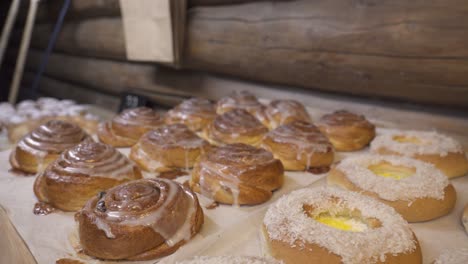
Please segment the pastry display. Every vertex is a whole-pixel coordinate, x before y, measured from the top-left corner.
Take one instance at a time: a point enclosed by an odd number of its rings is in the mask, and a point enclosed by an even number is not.
[[[281,264],[281,262],[270,258],[257,257],[249,256],[218,256],[212,257],[204,256],[200,256],[192,259],[179,262],[176,262],[176,264]]]
[[[134,145],[144,133],[161,126],[164,124],[164,119],[160,114],[149,108],[145,107],[140,107],[124,110],[110,121],[99,124],[98,131],[98,136],[101,141],[115,147],[129,147]]]
[[[10,155],[10,163],[13,169],[19,170],[28,173],[36,173],[41,171],[54,160],[65,150],[85,141],[92,141],[88,134],[75,124],[59,120],[51,120],[40,126],[22,138],[18,143]]]
[[[468,235],[468,203],[465,207],[463,212],[462,213],[462,223]]]
[[[87,106],[77,104],[71,100],[60,100],[53,98],[44,97],[37,100],[38,101],[27,100],[23,101],[16,105],[16,107],[8,103],[0,103],[0,123],[4,123],[7,128],[9,140],[12,143],[16,143],[24,136],[40,125],[51,120],[61,120],[69,122],[73,122],[77,124],[89,134],[93,134],[96,133],[98,121],[98,117],[92,114]]]
[[[334,157],[333,147],[329,140],[319,131],[317,127],[310,123],[299,121],[294,122],[280,126],[266,134],[262,142],[262,147],[272,152],[276,159],[280,159],[286,171],[287,170],[294,170],[301,171],[313,168],[327,168],[332,164]]]
[[[281,162],[273,157],[271,153],[261,148],[257,148],[249,145],[239,144],[231,144],[219,147],[215,147],[200,157],[200,161],[196,163],[192,172],[192,176],[190,184],[193,190],[217,202],[226,204],[243,205],[250,205],[263,203],[271,198],[273,191],[281,187],[283,183],[284,171]]]
[[[174,124],[160,127],[150,131],[143,135],[138,142],[133,146],[129,157],[139,165],[143,170],[151,172],[159,172],[168,171],[174,169],[187,169],[192,168],[199,156],[210,148],[210,144],[205,140],[199,137],[184,124]]]
[[[464,264],[468,263],[468,248],[459,248],[461,249],[457,249],[447,250],[440,255],[433,263],[434,264]]]
[[[184,124],[191,130],[195,132],[200,131],[213,121],[216,116],[216,111],[214,103],[207,99],[197,98],[192,98],[182,102],[174,108],[168,111],[165,116],[165,120],[167,124],[175,124],[180,123]]]
[[[318,263],[422,263],[422,255],[418,241],[408,224],[394,209],[372,198],[357,193],[337,189],[313,188],[306,188],[291,193],[282,197],[269,207],[263,222],[265,242],[270,254],[277,259],[284,261],[287,264]]]
[[[454,188],[445,175],[431,164],[427,163],[407,157],[391,156],[369,155],[359,155],[344,159],[334,168],[330,172],[327,177],[328,185],[339,187],[373,197],[392,207],[405,218],[408,222],[417,222],[431,220],[447,214],[451,212],[455,205],[456,199],[456,193]]]
[[[80,243],[85,254],[101,259],[114,260],[146,260],[159,258],[171,254],[188,241],[201,229],[204,220],[203,213],[196,196],[189,188],[170,180],[162,179],[143,179],[128,182],[110,189],[106,192],[89,200],[77,216],[79,237]]]
[[[203,137],[210,141],[212,143],[216,145],[222,144],[241,143],[247,144],[255,146],[259,145],[263,137],[268,131],[268,130],[260,121],[243,109],[235,109],[216,117],[211,124],[207,126],[203,133]]]
[[[436,132],[408,130],[410,131],[396,130],[391,130],[383,133],[375,138],[370,147],[371,151],[380,154],[389,154],[394,155],[407,156],[433,164],[450,178],[462,176],[468,174],[468,161],[465,153],[460,143],[449,137]]]
[[[47,203],[56,208],[66,211],[76,211],[82,208],[89,199],[101,192],[127,181],[142,178],[140,170],[123,155],[111,146],[102,143],[90,142],[85,142],[63,152],[59,158],[53,162],[41,173],[37,176],[34,186],[34,191],[39,201]]]
[[[311,118],[307,112],[303,104],[297,101],[293,100],[272,100],[267,106],[265,110],[266,119],[267,127],[273,129],[277,127],[294,121],[298,121],[311,122]]]
[[[359,150],[367,146],[375,136],[375,126],[367,120],[364,116],[355,114],[344,110],[340,110],[332,113],[324,115],[317,124],[322,133],[324,133],[329,139],[337,151],[354,151]]]

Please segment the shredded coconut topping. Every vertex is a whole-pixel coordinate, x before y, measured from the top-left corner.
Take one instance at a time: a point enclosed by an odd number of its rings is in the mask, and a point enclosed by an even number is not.
[[[373,155],[366,154],[346,158],[337,165],[336,169],[340,170],[355,185],[364,190],[374,192],[381,198],[389,201],[404,200],[410,201],[418,198],[427,197],[434,198],[440,200],[444,198],[444,189],[449,183],[448,178],[440,171],[434,165],[410,158],[406,157],[393,156]],[[389,177],[384,177],[377,175],[367,167],[378,164],[383,162],[387,162],[395,166],[401,166],[415,169],[415,173],[408,177],[400,179],[396,179]]]
[[[461,248],[463,249],[459,249],[446,251],[439,256],[434,262],[434,264],[464,264],[468,263],[468,248]]]
[[[392,255],[413,252],[416,248],[416,243],[413,238],[413,234],[408,224],[394,209],[371,198],[357,193],[331,188],[305,188],[291,193],[282,197],[274,204],[269,207],[264,219],[264,223],[270,239],[283,241],[294,247],[298,246],[304,248],[306,243],[316,244],[341,257],[344,263],[374,263],[379,261],[384,262],[388,253]],[[305,205],[311,206],[315,209],[310,213],[317,215],[325,212],[334,213],[349,210],[359,210],[363,219],[374,218],[381,222],[381,226],[374,228],[369,228],[361,232],[350,232],[336,229],[320,223],[306,213],[304,209]]]
[[[373,140],[370,146],[371,151],[376,152],[380,149],[387,149],[393,152],[406,156],[437,154],[443,157],[450,153],[462,153],[463,151],[461,144],[452,138],[432,131],[415,131],[411,130],[407,131],[399,130],[387,130]],[[410,140],[398,141],[394,139],[399,137],[403,137]],[[415,139],[417,143],[414,142]]]
[[[284,262],[276,260],[270,258],[255,257],[247,256],[216,256],[214,257],[203,256],[199,257],[196,257],[190,260],[183,261],[181,262],[177,262],[177,264],[280,264]]]

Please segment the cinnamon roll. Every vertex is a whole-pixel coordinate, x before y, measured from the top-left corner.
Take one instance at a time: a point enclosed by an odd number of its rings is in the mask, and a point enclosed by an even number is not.
[[[212,143],[216,145],[222,144],[241,143],[247,144],[255,146],[259,145],[263,137],[269,130],[259,121],[245,110],[241,109],[235,109],[216,117],[211,124],[207,126],[203,133],[203,137],[210,141]]]
[[[166,123],[169,124],[183,123],[191,130],[195,132],[201,131],[204,128],[216,117],[216,113],[215,106],[211,101],[207,99],[197,98],[192,98],[182,102],[174,108],[167,112],[165,119]]]
[[[422,264],[422,255],[419,243],[407,222],[392,208],[376,200],[358,193],[329,188],[306,188],[291,193],[282,197],[274,204],[270,206],[263,221],[263,228],[266,246],[272,256],[287,264],[318,263],[393,263]]]
[[[137,144],[132,147],[130,155],[130,159],[134,160],[143,170],[151,172],[162,172],[174,169],[187,169],[192,168],[195,162],[199,158],[200,154],[209,149],[210,145],[207,141],[199,137],[184,124],[174,124],[160,127],[154,130],[148,132],[142,136]]]
[[[98,136],[101,141],[115,147],[129,147],[134,145],[143,134],[164,124],[164,120],[160,114],[149,108],[145,107],[140,107],[136,108],[125,110],[111,120],[106,122],[100,123],[98,129]]]
[[[35,181],[34,187],[34,191],[39,201],[47,203],[56,208],[66,211],[76,211],[82,208],[88,200],[100,192],[130,180],[133,180],[142,178],[140,170],[123,155],[111,146],[101,143],[89,142],[85,142],[63,152],[61,156],[47,167],[44,172],[40,173]]]
[[[216,110],[217,114],[221,115],[234,109],[243,109],[247,111],[263,123],[267,122],[266,121],[265,110],[265,106],[259,102],[256,96],[247,91],[236,92],[237,91],[232,93],[228,96],[221,98],[217,103]]]
[[[13,169],[15,169],[29,173],[36,173],[41,171],[49,164],[57,158],[63,151],[76,145],[84,141],[92,141],[92,139],[79,127],[75,124],[58,120],[52,120],[40,126],[22,138],[10,155],[10,163]]]
[[[381,135],[377,136],[371,144],[370,149],[372,152],[386,155],[395,155],[411,157],[426,162],[434,164],[439,169],[448,177],[451,178],[467,175],[468,171],[468,160],[461,144],[452,138],[436,132],[424,131],[414,131],[390,130],[388,131],[383,131]]]
[[[79,239],[85,254],[101,259],[116,260],[146,260],[158,258],[171,254],[184,244],[200,231],[204,219],[202,210],[194,193],[188,188],[171,180],[161,179],[142,179],[128,182],[112,188],[104,194],[90,199],[77,215]]]
[[[323,133],[327,136],[337,151],[354,151],[359,150],[368,145],[371,140],[375,137],[375,126],[367,120],[364,116],[355,114],[344,110],[340,110],[333,113],[324,115],[320,120],[317,125],[321,131]]]
[[[410,158],[394,156],[368,155],[357,155],[359,156],[349,157],[343,160],[334,168],[330,172],[327,177],[328,184],[332,186],[337,186],[347,190],[358,192],[373,197],[394,208],[403,218],[409,222],[418,222],[431,220],[446,215],[452,211],[456,202],[456,193],[454,188],[450,183],[445,175],[431,164]]]
[[[283,167],[280,161],[274,158],[271,153],[263,149],[243,144],[231,144],[219,147],[215,147],[200,157],[200,161],[196,163],[193,169],[190,184],[193,190],[209,198],[221,203],[239,205],[250,205],[263,203],[271,198],[273,191],[281,187],[283,183],[284,171]]]
[[[267,106],[265,110],[267,127],[274,129],[278,126],[297,121],[311,122],[311,119],[304,106],[300,102],[293,100],[272,100]]]
[[[317,127],[312,124],[301,121],[297,121],[280,126],[266,134],[262,142],[262,147],[272,152],[276,159],[280,159],[286,170],[304,170],[312,168],[327,168],[332,164],[334,157],[333,147],[327,138],[319,131]]]

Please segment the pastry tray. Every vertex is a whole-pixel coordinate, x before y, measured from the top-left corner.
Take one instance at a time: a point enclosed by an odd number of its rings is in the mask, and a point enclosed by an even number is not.
[[[17,176],[9,172],[8,158],[10,150],[0,152],[0,205],[5,209],[10,220],[28,247],[38,263],[52,263],[61,258],[77,259],[87,263],[172,263],[198,255],[256,255],[260,256],[266,254],[262,248],[262,238],[259,232],[264,215],[269,205],[283,195],[299,188],[325,186],[325,174],[316,175],[306,172],[286,172],[284,186],[279,190],[275,192],[271,200],[264,204],[253,206],[237,206],[220,205],[212,210],[204,208],[205,222],[200,233],[172,255],[158,260],[125,262],[99,261],[77,253],[76,224],[74,220],[74,213],[67,213],[58,211],[46,216],[37,216],[32,213],[34,205],[37,201],[33,192],[33,185],[35,177]],[[418,238],[422,248],[424,263],[431,263],[441,253],[445,250],[468,246],[468,236],[464,230],[460,219],[464,205],[468,203],[468,177],[462,177],[451,180],[457,192],[457,203],[455,209],[448,215],[435,220],[421,223],[409,224]],[[346,156],[369,151],[367,149],[359,152],[336,154],[338,161]],[[202,205],[210,203],[204,198],[199,196]],[[124,154],[128,154],[129,149],[120,149]],[[379,134],[383,129],[377,129]],[[187,180],[181,177],[180,181]]]

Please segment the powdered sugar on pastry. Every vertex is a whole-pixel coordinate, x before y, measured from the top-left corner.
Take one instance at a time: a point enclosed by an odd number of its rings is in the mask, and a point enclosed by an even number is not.
[[[219,256],[213,257],[203,256],[201,257],[196,257],[190,260],[183,261],[181,262],[177,262],[177,264],[279,264],[284,263],[270,258],[253,257],[247,256]]]
[[[371,155],[359,155],[344,159],[338,164],[336,168],[343,173],[355,185],[364,190],[374,192],[381,198],[389,201],[404,200],[410,201],[419,198],[428,197],[440,200],[444,199],[444,189],[449,183],[448,178],[439,170],[431,164],[410,158],[395,156]],[[383,162],[389,163],[395,166],[401,166],[415,169],[414,173],[408,177],[397,179],[390,177],[384,177],[377,175],[367,167]]]
[[[434,264],[464,264],[468,263],[468,248],[461,248],[463,249],[452,250],[446,251],[439,256],[434,262]]]

